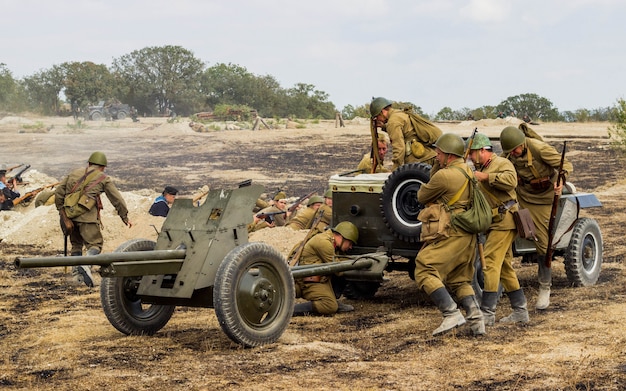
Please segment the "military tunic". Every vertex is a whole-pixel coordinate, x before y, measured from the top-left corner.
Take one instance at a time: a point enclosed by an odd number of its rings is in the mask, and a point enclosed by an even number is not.
[[[451,227],[449,237],[426,245],[421,249],[416,258],[415,280],[419,287],[429,295],[434,291],[447,285],[460,301],[465,297],[475,295],[471,283],[474,273],[474,263],[476,248],[476,235]],[[469,173],[469,169],[462,158],[457,158],[450,162],[447,167],[438,169],[431,177],[428,183],[421,185],[417,195],[419,203],[424,204],[449,202],[467,181],[466,175],[452,166],[457,166]],[[470,197],[470,187],[468,186],[461,194],[460,198],[451,207],[456,209],[468,207]]]
[[[96,248],[101,252],[103,244],[103,237],[100,229],[101,225],[99,210],[102,208],[100,200],[100,194],[104,193],[107,197],[124,223],[128,225],[128,210],[124,200],[121,194],[109,176],[102,173],[106,177],[92,187],[88,182],[85,187],[87,197],[91,198],[96,200],[95,206],[81,215],[71,220],[74,222],[74,228],[70,235],[70,241],[72,245],[71,254],[82,254],[83,244],[88,251],[91,248]],[[85,168],[78,168],[69,173],[61,182],[57,187],[55,193],[55,205],[58,211],[64,207],[65,198],[87,172],[96,169],[92,166]],[[98,181],[98,175],[91,183]]]
[[[364,154],[362,159],[358,165],[356,170],[362,170],[363,173],[372,173],[372,160],[371,153]],[[389,172],[389,170],[383,166],[383,162],[378,161],[375,173],[380,173]]]
[[[484,290],[488,292],[497,292],[500,282],[507,293],[520,289],[520,284],[512,264],[513,257],[512,244],[517,234],[513,214],[518,208],[516,203],[507,208],[502,207],[511,202],[517,202],[516,188],[517,184],[517,175],[513,164],[509,161],[492,153],[488,161],[477,168],[478,171],[488,174],[488,180],[478,182],[494,212],[493,221],[487,233],[484,248],[485,265],[483,269],[484,279]]]
[[[433,165],[435,160],[436,154],[435,150],[429,145],[428,140],[423,140],[413,126],[410,119],[409,115],[403,111],[391,108],[389,111],[388,119],[386,123],[386,130],[390,137],[392,149],[392,154],[393,170],[404,164],[418,162],[424,162]],[[424,144],[425,151],[423,156],[419,158],[415,157],[410,151],[410,143],[408,149],[406,144],[412,142],[420,142]]]
[[[313,307],[316,312],[327,315],[336,313],[338,308],[338,304],[333,290],[331,281],[328,276],[315,276],[296,280],[297,288],[297,297],[301,297],[312,302]],[[305,245],[299,261],[299,265],[307,265],[329,263],[334,261],[335,252],[334,233],[331,229],[313,236]],[[317,279],[318,282],[312,281]]]
[[[316,215],[318,209],[317,209],[310,206],[299,210],[289,221],[286,226],[295,230],[302,230],[311,228],[311,225]]]

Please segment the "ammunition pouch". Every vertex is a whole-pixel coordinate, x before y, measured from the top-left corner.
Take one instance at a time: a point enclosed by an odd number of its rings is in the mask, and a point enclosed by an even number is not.
[[[536,240],[536,229],[529,210],[527,209],[520,209],[517,211],[513,212],[513,215],[519,238]]]
[[[553,185],[550,179],[550,177],[541,177],[543,178],[538,178],[530,180],[529,185],[535,190],[545,191],[552,187],[553,187]]]

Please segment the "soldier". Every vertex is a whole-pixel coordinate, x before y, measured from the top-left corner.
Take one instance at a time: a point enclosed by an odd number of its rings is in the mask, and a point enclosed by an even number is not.
[[[91,202],[92,207],[82,214],[71,219],[71,223],[64,226],[71,229],[68,233],[70,239],[72,256],[82,256],[83,246],[87,249],[87,255],[96,255],[101,252],[103,244],[103,237],[100,229],[101,227],[100,212],[102,205],[100,198],[100,193],[105,193],[111,203],[124,223],[130,228],[132,224],[128,218],[128,209],[122,196],[109,176],[103,174],[108,162],[103,152],[93,152],[88,159],[88,166],[84,168],[77,168],[69,173],[56,188],[55,197],[55,204],[63,220],[67,221],[65,209],[65,198],[82,187],[81,191]],[[89,287],[93,287],[93,279],[90,266],[76,266],[72,268],[72,276],[78,283],[83,283]]]
[[[370,114],[376,122],[384,125],[390,138],[392,149],[392,154],[393,170],[406,163],[423,162],[432,165],[436,162],[435,158],[436,154],[431,144],[439,138],[442,133],[440,129],[425,119],[415,114],[410,115],[404,111],[391,108],[392,102],[387,99],[382,97],[378,97],[373,99],[370,105]],[[419,126],[415,128],[414,123],[419,124]],[[414,117],[415,121],[411,121]]]
[[[499,320],[504,323],[529,322],[526,298],[520,286],[518,278],[512,266],[512,245],[517,233],[512,213],[518,210],[516,189],[517,183],[517,175],[513,164],[505,158],[496,155],[492,150],[492,145],[487,135],[476,133],[470,148],[469,156],[476,168],[474,174],[493,210],[498,210],[486,235],[486,241],[484,245],[484,290],[481,305],[485,323],[488,327],[495,323],[495,312],[498,299],[498,288],[501,283],[510,300],[513,312],[508,316]]]
[[[379,155],[377,161],[377,165],[375,173],[386,172],[390,171],[384,167],[384,159],[387,152],[390,141],[389,136],[385,131],[377,131],[378,139],[378,151]],[[372,173],[372,168],[373,160],[372,155],[373,151],[365,154],[360,162],[357,167],[357,170],[360,170],[364,173]]]
[[[0,206],[0,210],[9,210],[13,208],[13,200],[20,197],[18,186],[18,181],[14,176],[9,182],[5,176],[7,171],[4,165],[1,170],[0,168],[0,192],[2,192],[4,200],[2,202]]]
[[[253,216],[253,221],[248,227],[248,232],[254,232],[264,228],[272,228],[278,226],[285,226],[288,218],[287,202],[285,193],[281,191],[276,194],[272,200],[273,204],[261,210]],[[257,214],[282,212],[286,212],[272,215],[271,222],[269,222],[264,219],[256,217]]]
[[[289,221],[286,226],[295,230],[310,229],[313,221],[317,213],[318,209],[322,206],[324,202],[324,197],[317,195],[315,195],[310,197],[307,203],[307,207],[298,211]]]
[[[535,308],[542,310],[548,308],[550,301],[551,275],[551,269],[545,265],[545,257],[547,250],[549,235],[549,224],[554,196],[562,192],[563,182],[557,187],[558,170],[560,165],[561,155],[555,148],[542,141],[528,137],[519,129],[510,125],[503,129],[500,136],[500,140],[504,156],[512,162],[516,170],[518,178],[517,194],[520,207],[530,211],[536,230],[537,241],[535,242],[538,256],[538,272],[539,292]],[[573,165],[565,158],[562,175],[566,178],[573,172]]]
[[[149,210],[149,214],[155,216],[160,216],[165,217],[168,215],[170,208],[174,201],[179,191],[175,188],[170,186],[166,186],[163,191],[161,195],[157,197],[151,206]]]
[[[438,335],[467,323],[447,289],[446,285],[450,288],[465,310],[470,328],[474,335],[481,335],[485,333],[483,318],[471,284],[474,273],[474,263],[476,244],[476,235],[450,226],[447,237],[425,244],[416,256],[415,280],[421,290],[425,291],[443,314],[443,320],[440,326],[433,331],[433,335]],[[439,169],[433,172],[428,183],[422,185],[417,193],[418,202],[424,205],[434,203],[447,203],[454,201],[449,207],[454,209],[465,208],[470,202],[470,187],[462,188],[467,182],[467,178],[461,170],[465,170],[471,176],[471,171],[463,159],[464,151],[464,143],[461,137],[448,133],[442,135],[435,144]]]
[[[341,222],[335,227],[312,237],[305,245],[299,260],[299,265],[307,265],[329,263],[334,261],[335,252],[345,252],[351,249],[354,243],[358,241],[359,232],[356,226],[350,222]],[[294,315],[300,315],[308,313],[316,313],[324,315],[329,315],[339,312],[347,312],[355,310],[352,306],[338,302],[336,293],[334,292],[330,276],[311,276],[296,280],[296,296],[308,300],[307,302],[299,303],[294,306]]]

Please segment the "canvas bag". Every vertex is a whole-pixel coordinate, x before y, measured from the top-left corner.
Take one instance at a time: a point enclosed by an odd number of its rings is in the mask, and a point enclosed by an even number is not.
[[[67,216],[70,219],[78,217],[93,208],[96,204],[96,199],[89,197],[85,194],[86,191],[102,181],[106,176],[106,175],[96,170],[86,173],[74,186],[68,195],[65,196],[64,203],[64,209]],[[98,174],[102,175],[92,183],[90,183]],[[88,183],[89,187],[85,188]]]
[[[464,170],[459,167],[454,167],[461,171],[466,177],[470,186],[470,208],[462,212],[456,213],[452,212],[450,224],[467,232],[476,234],[486,232],[490,226],[492,221],[492,209],[486,198],[480,189],[475,178],[469,176]]]
[[[436,125],[415,113],[410,109],[405,109],[404,111],[409,117],[411,123],[416,132],[417,140],[407,146],[407,155],[411,153],[417,158],[424,157],[426,150],[423,144],[430,145],[434,144],[443,133]]]
[[[450,221],[450,214],[446,205],[442,203],[434,203],[421,210],[418,216],[418,220],[422,223],[420,235],[420,241],[427,243],[432,242],[449,237],[449,231],[451,226]]]
[[[513,211],[513,216],[519,237],[525,239],[531,239],[536,241],[536,228],[533,221],[529,209],[520,209],[514,213]]]

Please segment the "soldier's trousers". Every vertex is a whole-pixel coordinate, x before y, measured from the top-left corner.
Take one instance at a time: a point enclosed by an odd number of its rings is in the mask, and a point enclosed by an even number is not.
[[[71,250],[72,254],[82,254],[83,246],[88,250],[91,248],[97,248],[101,253],[103,244],[103,237],[100,228],[100,223],[98,222],[93,223],[79,222],[74,221],[74,228],[70,234]]]
[[[325,282],[321,282],[317,283],[313,282],[305,282],[299,281],[298,284],[299,297],[311,301],[314,309],[318,314],[329,315],[336,313],[338,309],[338,305],[330,278]]]
[[[503,230],[505,231],[492,230],[487,234],[484,246],[484,252],[485,264],[483,269],[484,281],[484,290],[490,292],[498,292],[500,282],[506,292],[511,292],[520,289],[519,280],[512,266],[512,244],[517,234],[515,230]]]
[[[462,236],[455,236],[429,244],[422,249],[416,257],[415,280],[419,287],[428,295],[447,284],[451,291],[458,299],[475,294],[471,284],[475,272],[474,263],[476,252],[476,234],[467,234]]]

